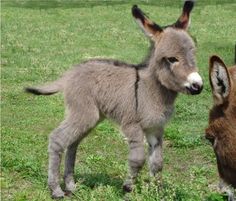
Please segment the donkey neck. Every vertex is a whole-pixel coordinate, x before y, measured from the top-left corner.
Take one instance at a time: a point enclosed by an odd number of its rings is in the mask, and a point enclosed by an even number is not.
[[[159,85],[160,95],[162,96],[162,100],[163,100],[165,104],[172,105],[173,105],[178,94],[178,93],[172,90],[168,89],[159,82],[159,80],[156,80],[157,85]]]
[[[139,69],[140,82],[142,82],[144,83],[145,89],[151,97],[149,98],[154,98],[156,102],[157,101],[158,101],[164,105],[173,105],[178,93],[165,87],[161,83],[154,74],[149,71],[148,66],[147,67],[147,68],[140,70]]]

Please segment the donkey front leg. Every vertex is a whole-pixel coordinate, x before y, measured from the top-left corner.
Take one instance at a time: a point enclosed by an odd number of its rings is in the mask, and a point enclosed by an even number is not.
[[[155,133],[154,133],[146,135],[149,146],[149,161],[150,175],[153,176],[157,176],[155,175],[159,172],[161,173],[163,166],[163,160],[162,147],[163,139],[162,141],[163,132],[163,128],[158,129]]]
[[[138,173],[143,166],[145,162],[145,157],[144,140],[143,142],[144,134],[142,128],[138,125],[128,125],[130,126],[126,126],[122,129],[128,139],[129,147],[129,154],[128,158],[129,166],[129,174],[126,180],[123,185],[123,187],[124,191],[129,192],[133,191],[132,190],[132,185],[133,185],[138,174]]]
[[[226,193],[228,196],[228,201],[236,201],[235,190],[232,186],[227,185],[222,179],[220,179],[219,186],[220,192],[222,193]]]

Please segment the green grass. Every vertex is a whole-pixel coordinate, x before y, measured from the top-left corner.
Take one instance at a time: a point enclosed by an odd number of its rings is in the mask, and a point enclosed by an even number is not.
[[[1,169],[1,196],[3,200],[23,201],[27,200],[34,201],[51,200],[47,185],[47,153],[48,135],[59,123],[63,119],[64,111],[63,98],[61,94],[49,97],[35,97],[23,93],[23,86],[35,85],[54,79],[71,66],[93,57],[102,57],[119,59],[129,62],[138,63],[144,56],[148,47],[148,42],[135,23],[130,13],[130,9],[133,3],[139,4],[149,15],[153,20],[162,25],[174,22],[180,14],[182,1],[128,1],[68,1],[64,0],[52,1],[14,1],[2,1],[1,24]],[[99,125],[84,141],[79,148],[76,164],[77,189],[74,196],[64,200],[122,200],[127,199],[136,201],[151,200],[216,201],[224,199],[212,186],[217,185],[218,179],[215,159],[212,149],[204,139],[204,129],[207,125],[208,113],[212,103],[208,77],[208,59],[211,54],[219,54],[228,65],[233,64],[236,27],[236,1],[225,1],[212,0],[210,1],[199,1],[192,14],[192,24],[190,32],[197,42],[197,59],[200,72],[204,79],[205,87],[201,95],[192,97],[184,95],[180,95],[176,103],[176,112],[174,117],[168,125],[165,133],[164,154],[163,187],[158,189],[153,183],[147,183],[148,175],[146,166],[142,171],[135,189],[130,195],[124,195],[121,189],[123,181],[127,173],[127,145],[116,127],[107,121]]]

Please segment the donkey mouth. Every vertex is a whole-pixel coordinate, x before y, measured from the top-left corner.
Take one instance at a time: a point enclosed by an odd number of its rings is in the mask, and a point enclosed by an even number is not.
[[[187,90],[189,94],[194,95],[200,94],[203,88],[203,86],[201,85],[196,84],[192,84],[190,87],[186,87]]]

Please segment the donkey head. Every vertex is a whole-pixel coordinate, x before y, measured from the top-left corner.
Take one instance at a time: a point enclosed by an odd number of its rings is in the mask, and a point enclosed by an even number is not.
[[[229,183],[236,187],[236,89],[234,85],[236,85],[236,67],[228,69],[220,58],[216,56],[212,56],[210,59],[209,78],[212,90],[214,105],[210,112],[209,117],[209,125],[205,132],[206,132],[205,137],[211,142],[215,152],[217,159],[218,168],[220,176],[228,183]]]
[[[194,5],[194,1],[186,1],[184,5],[182,13],[178,20],[174,24],[162,27],[153,22],[135,5],[132,9],[132,13],[137,22],[140,26],[144,32],[150,39],[154,46],[154,49],[150,58],[149,65],[148,67],[151,74],[155,76],[161,83],[164,86],[169,89],[177,92],[181,92],[189,94],[198,94],[202,91],[203,84],[202,80],[200,76],[197,72],[196,64],[195,59],[195,47],[193,41],[187,32],[189,26],[190,18],[190,13]]]

